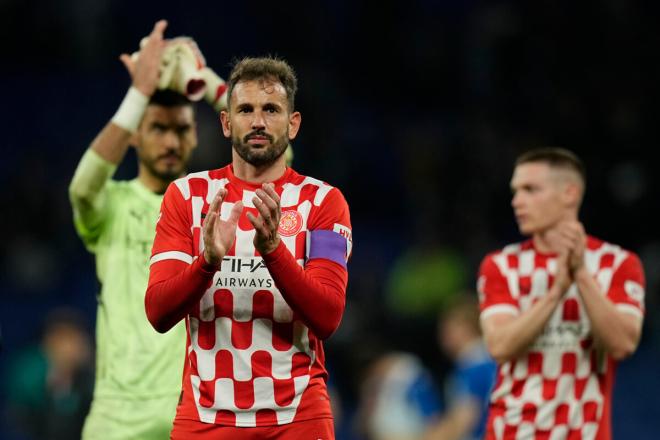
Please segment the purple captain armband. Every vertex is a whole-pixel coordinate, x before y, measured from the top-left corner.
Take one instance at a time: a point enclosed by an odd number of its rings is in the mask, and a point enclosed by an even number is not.
[[[312,230],[309,235],[310,241],[308,259],[323,258],[335,262],[345,268],[347,265],[347,240],[338,233],[330,230]]]

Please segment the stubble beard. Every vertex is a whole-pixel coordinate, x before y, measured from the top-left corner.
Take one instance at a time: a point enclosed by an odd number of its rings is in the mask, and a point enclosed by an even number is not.
[[[181,162],[176,165],[167,165],[159,168],[156,163],[161,157],[153,158],[138,157],[140,161],[153,176],[165,182],[170,183],[183,175],[186,169],[186,165],[184,159],[180,158]]]
[[[232,135],[232,144],[234,149],[241,158],[246,162],[256,167],[261,167],[272,164],[284,154],[289,144],[288,137],[288,131],[286,136],[282,136],[276,139],[272,136],[261,132],[254,132],[247,135],[241,140],[238,136]],[[255,135],[266,136],[271,143],[260,148],[255,148],[248,143],[250,137]]]

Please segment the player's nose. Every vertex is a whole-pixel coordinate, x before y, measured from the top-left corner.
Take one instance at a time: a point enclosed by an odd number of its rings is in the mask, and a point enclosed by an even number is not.
[[[522,203],[523,203],[522,198],[519,193],[515,193],[512,197],[511,202],[511,206],[515,209],[521,207]]]
[[[266,125],[265,120],[265,118],[263,112],[259,111],[254,111],[253,113],[253,117],[251,125],[251,128],[254,130],[264,129]]]
[[[172,130],[168,130],[165,134],[163,141],[164,145],[166,149],[173,149],[178,150],[181,145],[181,141],[178,135]]]

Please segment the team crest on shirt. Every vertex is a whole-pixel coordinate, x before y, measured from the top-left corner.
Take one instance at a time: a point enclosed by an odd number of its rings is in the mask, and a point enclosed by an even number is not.
[[[283,236],[293,236],[297,234],[302,229],[303,223],[303,219],[301,214],[296,210],[290,210],[282,212],[282,213],[278,229],[279,234]]]
[[[644,298],[644,288],[640,284],[635,282],[631,280],[627,280],[624,284],[624,289],[628,296],[639,303],[642,303]]]

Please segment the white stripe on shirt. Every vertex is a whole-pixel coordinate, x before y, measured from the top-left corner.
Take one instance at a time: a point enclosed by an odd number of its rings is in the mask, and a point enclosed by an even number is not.
[[[178,260],[186,263],[191,264],[193,260],[192,256],[180,251],[168,251],[157,254],[152,257],[150,261],[150,265],[165,260]]]

